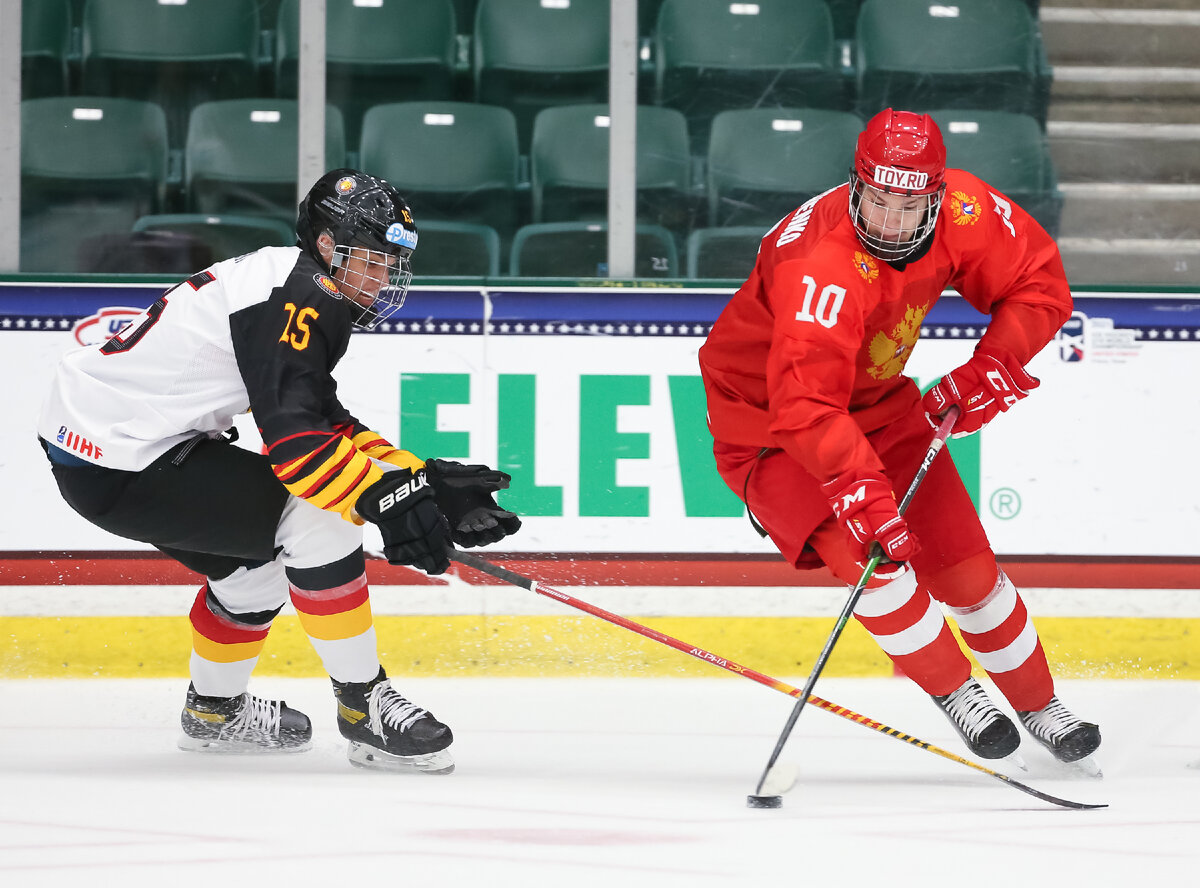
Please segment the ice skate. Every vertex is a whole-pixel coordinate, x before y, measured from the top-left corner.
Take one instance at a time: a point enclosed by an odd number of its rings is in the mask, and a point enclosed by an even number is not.
[[[1094,777],[1102,776],[1099,767],[1091,756],[1099,746],[1101,741],[1100,731],[1097,725],[1083,721],[1068,710],[1055,695],[1042,710],[1028,712],[1018,711],[1018,718],[1030,735],[1050,751],[1058,761],[1069,764],[1082,773]]]
[[[1015,765],[1024,768],[1024,762],[1015,753],[1020,744],[1020,735],[1012,721],[993,704],[983,687],[972,677],[951,694],[940,696],[932,695],[932,699],[945,713],[972,753],[980,758],[992,760],[1010,757]]]
[[[447,749],[453,741],[451,729],[437,720],[432,714],[410,702],[395,690],[381,667],[376,679],[365,683],[345,683],[333,681],[337,704],[338,727],[343,736],[349,740],[349,760],[356,766],[375,769],[449,775],[454,769],[454,762]]]
[[[309,717],[290,707],[284,701],[268,700],[246,693],[233,697],[207,697],[199,695],[189,684],[185,706],[181,716],[182,734],[178,745],[183,750],[223,753],[273,753],[305,751],[311,747],[312,730]]]

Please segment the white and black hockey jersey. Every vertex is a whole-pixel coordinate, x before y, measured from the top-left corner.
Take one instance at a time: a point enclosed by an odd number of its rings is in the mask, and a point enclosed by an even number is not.
[[[278,478],[294,494],[350,519],[359,492],[382,475],[371,457],[412,469],[423,462],[395,448],[348,413],[338,399],[332,371],[350,344],[351,313],[336,284],[317,262],[297,247],[270,247],[216,264],[171,289],[105,344],[76,349],[63,356],[38,423],[38,435],[53,445],[94,464],[120,470],[139,471],[178,444],[202,434],[215,435],[230,428],[236,415],[251,410]]]

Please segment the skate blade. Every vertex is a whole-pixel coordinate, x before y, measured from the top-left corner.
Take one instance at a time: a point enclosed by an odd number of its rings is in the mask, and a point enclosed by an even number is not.
[[[780,795],[792,789],[796,782],[798,775],[798,767],[790,762],[777,762],[766,775],[759,795],[770,796]]]
[[[1018,751],[1015,751],[1001,760],[1007,762],[1021,771],[1028,772],[1029,768],[1025,760]]]
[[[390,771],[400,773],[418,773],[442,775],[454,772],[455,764],[448,750],[443,750],[423,755],[403,756],[390,754],[368,745],[352,741],[349,745],[348,757],[351,764],[364,769]]]
[[[177,744],[178,748],[185,751],[224,755],[274,755],[304,752],[312,748],[311,740],[298,745],[266,745],[248,741],[195,738],[185,734],[180,737]]]
[[[1102,779],[1103,775],[1102,770],[1092,754],[1076,761],[1062,764],[1072,775],[1084,778],[1095,779]]]

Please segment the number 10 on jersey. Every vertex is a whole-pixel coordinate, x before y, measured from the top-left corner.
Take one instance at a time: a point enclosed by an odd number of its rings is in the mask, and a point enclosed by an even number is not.
[[[795,315],[796,321],[815,322],[827,328],[831,328],[837,323],[838,315],[846,294],[846,288],[831,284],[824,287],[816,298],[815,313],[812,306],[818,285],[810,275],[805,275],[802,280],[806,290],[802,307]]]

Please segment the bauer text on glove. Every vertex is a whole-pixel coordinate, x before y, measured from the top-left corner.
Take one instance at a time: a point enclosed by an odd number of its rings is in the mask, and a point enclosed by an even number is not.
[[[389,563],[415,566],[429,574],[439,574],[448,569],[451,540],[447,520],[437,506],[425,470],[412,471],[405,469],[385,473],[383,478],[366,488],[356,502],[355,509],[361,517],[379,526],[384,545],[384,553]]]
[[[452,540],[460,546],[468,548],[494,543],[516,532],[522,525],[517,515],[498,506],[494,498],[494,493],[509,487],[512,478],[506,473],[481,465],[464,465],[455,461],[431,459],[426,461],[426,468],[436,503],[448,519]]]
[[[951,405],[958,405],[962,412],[951,437],[963,437],[979,431],[999,413],[1006,411],[1040,384],[1039,380],[1029,375],[1016,359],[1006,353],[978,352],[967,362],[947,375],[924,395],[923,406],[929,417],[942,417]]]
[[[890,482],[881,473],[870,471],[844,473],[821,485],[835,516],[849,534],[857,560],[864,564],[872,555],[872,543],[878,542],[888,560],[895,562],[906,562],[919,548],[903,517],[899,515],[895,498]]]

